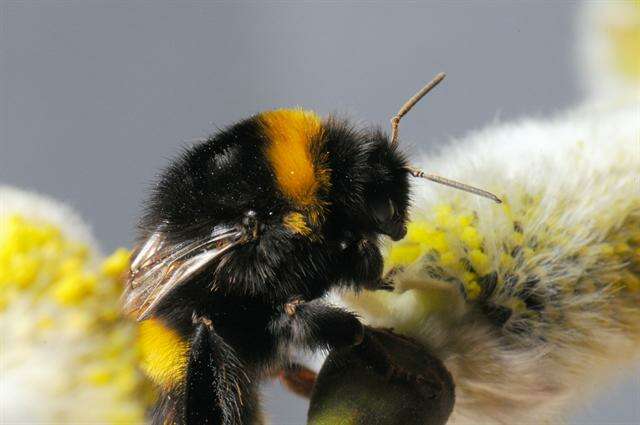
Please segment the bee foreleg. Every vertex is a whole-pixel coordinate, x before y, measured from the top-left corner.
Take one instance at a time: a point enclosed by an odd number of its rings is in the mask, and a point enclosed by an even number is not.
[[[272,323],[272,331],[277,339],[285,338],[293,343],[309,350],[326,349],[332,349],[360,344],[363,337],[363,326],[355,314],[334,306],[327,305],[321,300],[315,300],[308,302],[301,302],[297,298],[283,306],[283,313]]]

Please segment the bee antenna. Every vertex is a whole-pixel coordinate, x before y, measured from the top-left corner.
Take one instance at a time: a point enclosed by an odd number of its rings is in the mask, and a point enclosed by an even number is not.
[[[402,117],[408,113],[421,99],[441,82],[445,78],[446,74],[442,72],[437,75],[419,91],[405,103],[391,120],[392,131],[391,138],[391,146],[398,144],[399,123]],[[499,204],[502,203],[501,199],[492,193],[463,183],[432,174],[427,174],[420,170],[413,167],[407,166],[406,169],[413,177],[422,178],[444,185],[458,189],[490,199]]]
[[[452,180],[433,174],[427,174],[420,170],[412,167],[406,167],[406,169],[413,177],[422,178],[441,184],[461,190],[487,198],[499,204],[503,201],[492,193],[466,184]]]
[[[401,118],[409,112],[413,107],[417,103],[430,91],[438,85],[445,77],[445,73],[439,73],[418,92],[405,103],[391,120],[392,131],[391,140],[391,144],[394,145],[398,143],[398,129]]]

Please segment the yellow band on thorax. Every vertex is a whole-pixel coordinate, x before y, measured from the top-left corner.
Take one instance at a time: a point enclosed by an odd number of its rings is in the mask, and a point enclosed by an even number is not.
[[[280,109],[263,113],[259,117],[267,141],[265,152],[267,158],[273,170],[279,190],[297,207],[307,212],[311,221],[318,219],[318,211],[322,209],[322,201],[318,198],[321,191],[329,186],[329,170],[325,165],[321,148],[323,127],[320,119],[315,113],[298,109]]]

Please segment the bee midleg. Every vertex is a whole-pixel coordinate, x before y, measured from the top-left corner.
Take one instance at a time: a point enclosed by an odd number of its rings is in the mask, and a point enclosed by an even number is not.
[[[205,318],[199,318],[197,326],[192,339],[185,384],[184,409],[185,425],[192,425],[210,424],[215,425],[240,425],[245,414],[244,409],[243,394],[246,398],[248,380],[233,350],[216,332],[211,321]]]
[[[329,305],[318,299],[308,302],[296,302],[293,306],[289,303],[283,307],[283,312],[272,324],[272,331],[277,339],[281,340],[285,339],[295,344],[312,351],[320,349],[333,349],[360,344],[363,337],[363,325],[355,314],[334,306]]]

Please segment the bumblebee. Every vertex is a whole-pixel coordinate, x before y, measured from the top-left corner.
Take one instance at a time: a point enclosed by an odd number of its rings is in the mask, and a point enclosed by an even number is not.
[[[323,120],[313,112],[297,109],[281,109],[262,113],[243,120],[183,152],[160,176],[149,199],[139,227],[139,249],[135,252],[124,298],[125,310],[142,321],[140,329],[142,343],[146,348],[145,369],[163,390],[152,417],[155,424],[261,424],[257,383],[289,364],[292,350],[333,349],[362,343],[365,333],[357,315],[325,303],[320,298],[335,286],[356,289],[390,289],[383,275],[383,260],[378,246],[381,235],[398,241],[405,235],[409,200],[409,176],[427,176],[411,168],[397,144],[397,124],[412,104],[394,117],[392,138],[379,129],[358,129],[343,120],[332,117]],[[408,103],[414,103],[443,78],[442,74]]]

